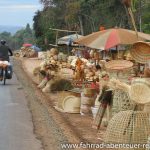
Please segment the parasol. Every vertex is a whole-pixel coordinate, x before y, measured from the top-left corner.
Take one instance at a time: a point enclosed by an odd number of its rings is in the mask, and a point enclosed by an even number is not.
[[[125,29],[121,28],[111,28],[106,30],[95,32],[86,36],[83,37],[76,40],[74,41],[77,42],[79,44],[81,44],[91,48],[104,50],[109,49],[118,45],[123,44],[132,44],[140,40],[141,41],[150,40],[150,36],[149,34],[141,33],[143,32],[138,32],[138,39],[135,31]]]
[[[58,45],[64,45],[62,44],[67,45],[72,44],[74,41],[75,40],[80,38],[84,36],[77,34],[72,34],[70,35],[69,35],[62,37],[58,39]]]
[[[22,45],[24,46],[22,47],[31,47],[32,45],[33,44],[26,43]]]

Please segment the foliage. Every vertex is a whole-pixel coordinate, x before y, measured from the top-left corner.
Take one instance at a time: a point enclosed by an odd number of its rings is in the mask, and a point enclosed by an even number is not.
[[[44,48],[48,48],[48,43],[55,44],[56,32],[53,31],[48,28],[51,28],[64,29],[76,31],[79,31],[79,34],[83,34],[86,35],[99,30],[100,26],[104,26],[106,28],[116,27],[114,26],[125,28],[132,29],[131,20],[128,13],[127,9],[124,4],[123,6],[122,0],[40,0],[40,1],[43,5],[44,6],[42,11],[38,11],[34,17],[34,27],[36,39],[37,44],[38,44]],[[149,17],[150,19],[149,11],[150,5],[149,0],[131,0],[132,4],[131,7],[134,13],[135,19],[136,24],[139,31],[141,30],[149,34],[150,30],[150,23]],[[69,34],[67,32],[65,33],[59,32],[58,38],[59,37]]]
[[[60,91],[64,91],[71,90],[73,87],[70,81],[65,79],[59,79],[57,80],[56,80],[52,83],[50,88],[52,92]]]
[[[0,39],[2,39],[6,40],[7,44],[12,48],[10,49],[17,50],[15,49],[20,49],[21,46],[25,43],[29,43],[34,44],[35,42],[34,34],[32,29],[31,29],[29,24],[28,23],[25,29],[22,29],[18,31],[13,35],[10,35],[12,34],[8,32],[4,32],[0,33]]]

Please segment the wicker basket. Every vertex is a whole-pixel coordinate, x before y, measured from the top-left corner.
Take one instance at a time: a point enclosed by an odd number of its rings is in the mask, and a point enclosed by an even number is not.
[[[80,108],[81,102],[80,98],[73,96],[68,96],[63,100],[62,105],[62,107],[65,112],[70,113],[80,113]]]
[[[119,89],[115,89],[117,90],[114,90],[113,102],[112,109],[114,113],[121,112],[119,111],[133,110],[135,106],[135,103],[132,101],[131,100],[129,97],[128,93],[126,91]]]
[[[149,59],[150,61],[150,44],[145,42],[138,42],[134,44],[133,45],[130,51],[131,55],[135,61],[139,62],[140,63],[144,64],[148,62]]]
[[[95,101],[95,97],[93,97],[95,96],[89,97],[85,95],[84,94],[82,91],[81,96],[81,104],[85,105],[89,105],[90,107],[94,105]]]
[[[95,101],[95,97],[94,96],[90,97],[85,96],[84,92],[82,92],[81,95],[81,106],[80,113],[85,115],[90,114],[91,114],[91,106],[93,106]]]
[[[83,91],[84,95],[88,97],[93,97],[95,95],[96,91],[95,89],[89,88],[84,88]]]
[[[136,103],[145,104],[150,102],[150,79],[146,78],[139,78],[135,79],[132,81],[131,88],[129,92],[129,97],[130,95],[131,100],[135,101]]]
[[[109,71],[117,71],[121,70],[130,69],[133,65],[133,63],[129,61],[125,60],[114,60],[110,61],[105,64],[105,68]]]
[[[110,121],[108,125],[104,139],[104,142],[107,143],[112,143],[117,144],[115,143],[124,144],[146,144],[150,133],[150,124],[149,120],[150,114],[140,111],[121,111],[113,117]],[[140,148],[140,150],[144,150],[146,148]]]

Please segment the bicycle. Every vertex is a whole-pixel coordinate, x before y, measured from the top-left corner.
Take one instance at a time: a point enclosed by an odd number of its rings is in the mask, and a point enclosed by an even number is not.
[[[1,80],[0,81],[3,81],[4,86],[6,84],[7,74],[7,69],[8,65],[4,64],[0,64],[0,69],[2,72]]]

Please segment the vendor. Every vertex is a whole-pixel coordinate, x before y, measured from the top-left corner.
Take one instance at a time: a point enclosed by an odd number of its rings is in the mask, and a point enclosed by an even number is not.
[[[101,93],[99,99],[100,103],[96,116],[93,121],[92,126],[92,128],[94,128],[98,130],[99,130],[102,122],[102,120],[104,116],[106,110],[107,108],[107,123],[110,119],[111,113],[110,114],[111,110],[111,107],[113,95],[112,89],[109,88],[109,76],[106,72],[106,74],[102,76],[101,83]]]

